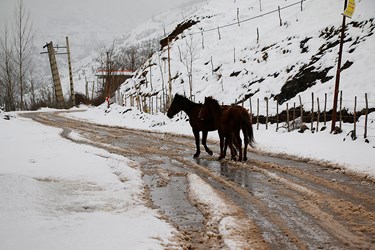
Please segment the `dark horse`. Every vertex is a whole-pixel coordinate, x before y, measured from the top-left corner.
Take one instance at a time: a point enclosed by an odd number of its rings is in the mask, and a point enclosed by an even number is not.
[[[189,122],[192,128],[195,139],[196,148],[196,152],[193,157],[198,157],[200,154],[200,131],[202,131],[202,144],[209,155],[213,154],[211,150],[207,146],[206,144],[208,131],[213,131],[217,130],[217,127],[212,116],[207,115],[207,119],[204,120],[198,119],[198,115],[202,108],[203,104],[194,103],[187,98],[178,94],[176,94],[168,110],[167,115],[170,119],[179,112],[183,111],[187,114],[189,118]]]
[[[246,109],[241,106],[235,105],[230,106],[227,108],[223,108],[219,105],[218,101],[210,97],[206,97],[205,102],[198,116],[199,118],[204,120],[208,117],[213,116],[216,126],[217,126],[220,140],[220,155],[219,159],[225,158],[227,146],[231,148],[232,159],[234,159],[236,153],[233,149],[232,143],[234,143],[239,152],[239,161],[247,161],[247,145],[254,147],[254,138],[252,126],[251,118],[249,114]],[[242,156],[242,143],[240,135],[240,130],[242,130],[244,139],[244,144],[243,159]]]

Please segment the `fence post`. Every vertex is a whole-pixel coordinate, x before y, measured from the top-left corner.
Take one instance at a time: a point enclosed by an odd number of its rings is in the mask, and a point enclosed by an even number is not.
[[[316,125],[317,123],[316,127],[317,125],[316,131],[319,132],[319,128],[320,116],[320,107],[319,96],[317,99],[317,109],[318,107],[317,114],[317,121]]]
[[[278,132],[279,120],[279,112],[278,105],[279,107],[277,100],[276,102],[276,132]]]
[[[301,97],[299,94],[300,109],[301,124],[303,124],[303,109]]]
[[[288,103],[286,103],[286,107],[287,117],[287,131],[290,132],[289,121],[289,110]]]
[[[295,126],[296,114],[296,104],[294,101],[293,112],[293,124],[292,122],[293,126],[292,124],[292,129],[295,130]]]
[[[340,127],[340,131],[342,128],[342,91],[340,91],[340,112],[339,110],[340,117],[340,121],[339,125]]]
[[[368,138],[367,137],[367,130],[368,114],[368,100],[367,93],[365,93],[365,101],[366,105],[365,114],[365,122],[364,135],[364,139]]]
[[[257,26],[257,43],[259,43],[259,30]]]
[[[282,26],[282,22],[281,15],[280,6],[278,6],[278,10],[280,22],[280,26]]]
[[[311,132],[313,132],[313,128],[314,114],[314,93],[311,93],[312,99],[311,115]]]
[[[257,98],[257,130],[259,130],[259,98]]]
[[[327,100],[327,93],[325,93],[325,97],[324,112],[324,126],[326,126],[326,114]]]
[[[237,8],[237,18],[238,26],[240,26],[239,15],[239,8]]]
[[[354,128],[352,136],[352,138],[354,141],[357,137],[356,134],[356,114],[357,100],[357,96],[355,96],[354,107]]]
[[[252,111],[252,107],[251,96],[249,99],[249,103],[250,113],[252,117],[253,112]]]
[[[266,97],[266,130],[268,130],[268,97]]]

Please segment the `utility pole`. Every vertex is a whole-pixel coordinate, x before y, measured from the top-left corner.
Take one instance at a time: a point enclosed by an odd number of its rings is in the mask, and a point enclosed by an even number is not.
[[[170,41],[168,37],[168,81],[169,85],[168,102],[167,101],[169,107],[170,103],[171,105],[172,99],[172,86],[171,67],[170,58],[171,60],[170,55]]]
[[[51,42],[46,44],[43,48],[47,47],[49,58],[52,76],[54,84],[55,96],[56,96],[57,106],[59,108],[63,108],[65,105],[62,91],[60,78],[57,65],[55,54],[55,52],[52,41]]]
[[[342,56],[343,44],[345,33],[345,27],[346,17],[344,14],[343,17],[341,32],[339,49],[338,62],[337,66],[336,77],[334,93],[333,109],[332,114],[332,118],[331,133],[334,132],[336,123],[337,102],[338,98],[339,87],[340,79],[341,64]],[[344,7],[344,12],[347,6],[347,0],[345,0]]]
[[[72,106],[74,106],[76,105],[75,98],[74,86],[73,81],[72,72],[71,63],[70,54],[70,50],[68,36],[66,36],[66,44],[68,59],[69,74],[70,82],[70,90]]]
[[[44,54],[48,53],[49,57],[52,75],[57,103],[58,108],[61,108],[65,106],[65,104],[62,91],[60,78],[56,61],[56,59],[55,55],[63,55],[67,54],[68,56],[69,78],[70,76],[70,90],[72,106],[75,106],[75,95],[73,81],[71,63],[70,54],[70,50],[68,37],[66,37],[66,47],[62,46],[58,46],[58,45],[54,47],[52,41],[50,43],[46,43],[46,45],[42,47],[45,48],[47,47],[47,52],[42,52],[39,54]],[[60,48],[67,49],[67,52],[55,52],[55,48],[57,50]]]

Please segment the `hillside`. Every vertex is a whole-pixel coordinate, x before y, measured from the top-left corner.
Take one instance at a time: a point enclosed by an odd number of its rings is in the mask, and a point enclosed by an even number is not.
[[[306,0],[302,3],[294,0],[261,1],[255,0],[250,1],[240,0],[228,1],[218,0],[216,1],[206,1],[189,8],[192,12],[189,16],[185,15],[185,21],[174,24],[176,36],[170,36],[171,73],[172,79],[172,94],[181,93],[190,96],[189,80],[187,69],[180,57],[189,56],[188,49],[192,49],[194,55],[192,73],[192,95],[194,100],[202,102],[205,96],[213,96],[223,103],[231,103],[244,101],[251,97],[253,101],[259,99],[262,103],[267,98],[270,102],[270,113],[276,113],[276,103],[298,103],[300,95],[305,109],[311,109],[311,92],[322,101],[327,93],[328,99],[327,109],[331,108],[337,63],[339,33],[342,20],[343,1]],[[375,38],[374,34],[375,24],[375,3],[371,1],[357,1],[356,9],[352,19],[347,19],[347,26],[344,47],[340,88],[343,92],[343,107],[353,111],[354,97],[358,97],[357,111],[365,107],[364,96],[367,92],[371,107],[375,107],[375,102],[370,103],[375,97],[373,82],[375,72],[372,68],[375,61]],[[129,80],[122,85],[121,92],[128,101],[130,96],[155,97],[151,100],[156,104],[156,95],[159,101],[168,80],[167,45],[157,53]],[[156,24],[151,21],[132,32],[133,39],[148,30],[148,38],[160,33],[160,29],[153,33],[152,26]],[[175,18],[175,15],[163,14],[164,23],[173,23],[167,19]],[[265,109],[261,107],[260,114],[264,113]],[[279,20],[278,5],[281,9]],[[257,37],[257,29],[259,33],[259,41]]]

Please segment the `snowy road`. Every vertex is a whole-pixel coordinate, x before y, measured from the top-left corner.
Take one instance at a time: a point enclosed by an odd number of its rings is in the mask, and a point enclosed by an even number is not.
[[[141,164],[147,189],[143,197],[149,201],[149,206],[158,210],[163,218],[176,227],[181,232],[177,240],[182,246],[200,249],[210,248],[215,249],[223,248],[244,249],[252,248],[259,249],[375,249],[375,187],[374,183],[346,173],[328,166],[312,164],[262,155],[251,152],[247,163],[237,163],[230,161],[217,162],[218,146],[210,142],[215,156],[209,156],[203,153],[199,159],[192,158],[195,149],[192,138],[120,128],[90,124],[66,118],[53,113],[31,113],[24,115],[41,123],[63,129],[62,136],[76,142],[90,144],[124,156]],[[70,136],[77,133],[81,136]]]

